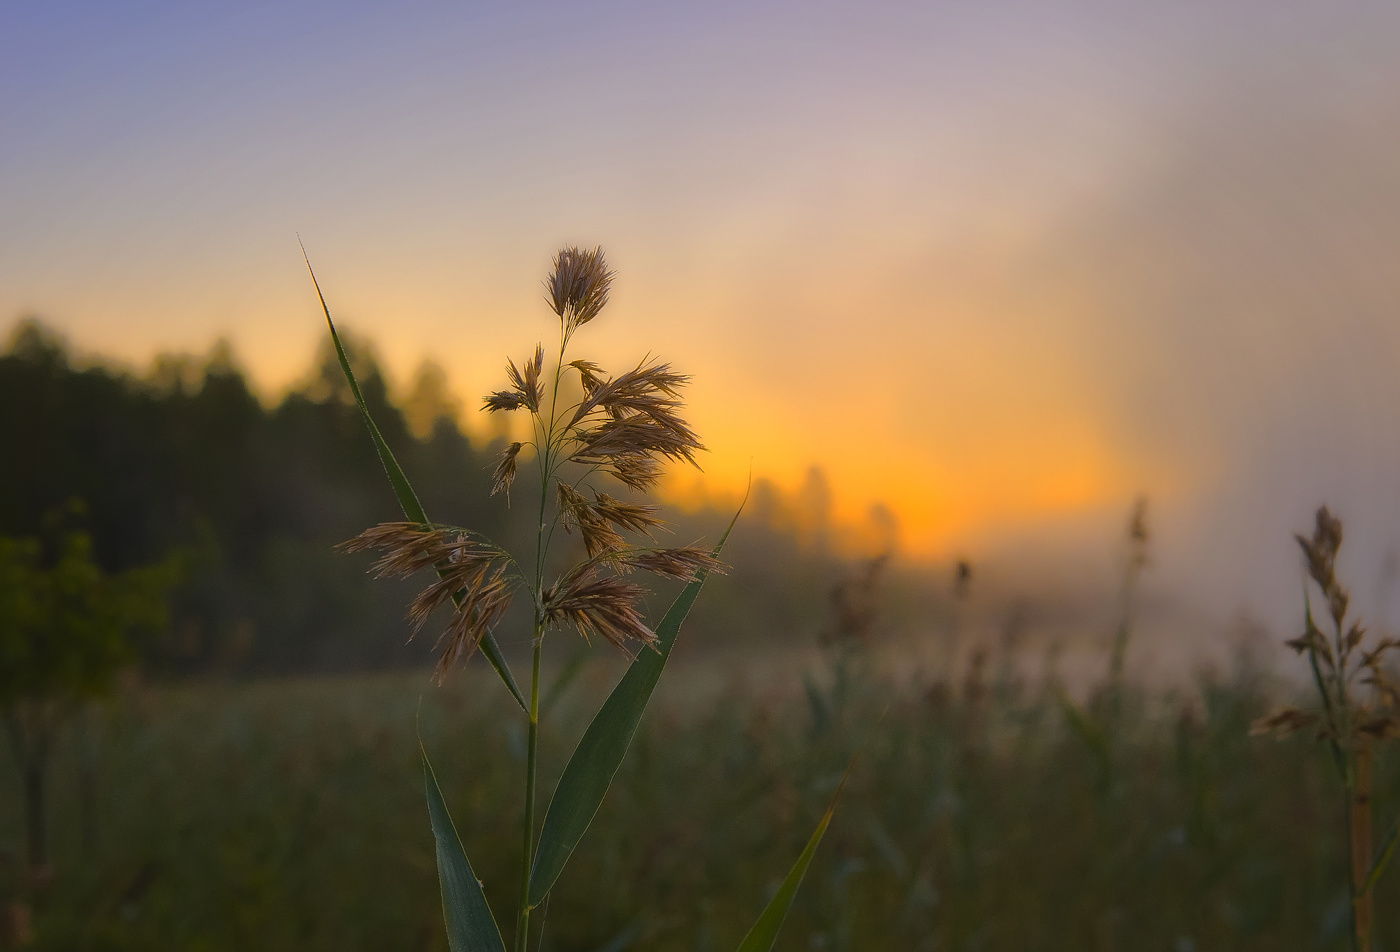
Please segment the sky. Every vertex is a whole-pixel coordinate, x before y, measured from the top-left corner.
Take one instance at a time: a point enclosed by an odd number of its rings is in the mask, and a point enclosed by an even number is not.
[[[556,330],[539,285],[558,246],[601,244],[618,273],[612,305],[577,344],[609,369],[659,354],[693,375],[691,419],[710,448],[703,477],[678,476],[673,494],[721,499],[753,472],[795,489],[820,466],[841,520],[859,524],[881,502],[897,516],[902,547],[913,555],[1055,562],[1057,551],[1112,550],[1136,495],[1150,498],[1158,584],[1220,606],[1286,620],[1297,606],[1298,571],[1289,536],[1325,501],[1348,520],[1353,587],[1377,619],[1400,624],[1400,373],[1400,5],[1376,3],[1229,2],[737,3],[54,3],[0,5],[0,325],[37,314],[85,349],[144,367],[158,350],[202,352],[225,337],[270,400],[303,376],[324,331],[296,240],[302,236],[337,320],[370,338],[402,387],[425,357],[442,364],[476,428],[475,395],[498,388],[504,355],[522,356]]]

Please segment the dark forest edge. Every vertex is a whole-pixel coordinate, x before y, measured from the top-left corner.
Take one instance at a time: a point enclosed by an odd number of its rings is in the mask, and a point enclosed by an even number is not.
[[[171,595],[170,623],[139,645],[144,668],[157,675],[247,675],[369,670],[430,664],[430,647],[408,641],[402,610],[405,592],[391,584],[371,585],[364,571],[369,559],[346,559],[331,550],[365,525],[395,517],[398,504],[389,491],[333,350],[324,346],[300,384],[274,404],[265,405],[222,343],[204,357],[161,355],[143,376],[106,360],[78,360],[63,337],[37,320],[17,324],[0,359],[0,440],[23,465],[0,468],[0,537],[35,538],[46,534],[61,513],[66,528],[90,534],[96,563],[113,574],[179,557],[182,578]],[[370,410],[430,511],[449,522],[509,537],[506,502],[489,497],[490,468],[505,438],[474,440],[458,427],[439,372],[428,366],[405,400],[395,402],[369,342],[349,334],[345,341]],[[744,570],[717,588],[701,643],[762,635],[767,639],[809,635],[826,622],[828,589],[848,568],[813,532],[782,516],[800,503],[761,481],[755,485],[753,530],[733,558]],[[684,541],[716,538],[730,513],[703,510],[675,514],[676,536]],[[662,591],[653,610],[663,610],[671,593]]]

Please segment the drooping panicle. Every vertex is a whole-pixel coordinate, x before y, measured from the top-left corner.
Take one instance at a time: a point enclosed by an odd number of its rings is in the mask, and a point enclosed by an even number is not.
[[[501,559],[502,553],[490,547],[465,543],[451,553],[450,557],[436,564],[438,578],[418,595],[409,606],[408,617],[415,633],[420,630],[432,612],[449,601],[456,599],[463,608],[473,606],[480,587],[491,570]]]
[[[592,506],[599,515],[620,529],[643,533],[650,536],[655,529],[664,527],[664,522],[655,515],[660,507],[626,503],[613,497],[606,493],[595,491]]]
[[[701,547],[688,546],[684,547],[628,550],[616,560],[625,567],[643,570],[659,576],[691,582],[697,580],[704,574],[712,572],[723,574],[725,568],[724,563],[714,557],[710,551]]]
[[[654,488],[659,483],[662,473],[661,465],[653,457],[642,455],[640,456],[619,456],[610,459],[606,471],[632,490],[644,492]]]
[[[654,420],[638,413],[618,419],[605,419],[593,427],[575,432],[578,446],[571,458],[577,462],[588,464],[610,464],[619,459],[633,457],[662,457],[699,466],[694,454],[704,449],[692,433],[659,424]]]
[[[635,569],[667,578],[692,581],[723,566],[700,546],[657,547],[651,536],[664,525],[655,506],[635,504],[600,491],[590,484],[601,472],[640,492],[656,487],[667,461],[695,464],[704,446],[685,420],[682,394],[690,378],[647,356],[629,371],[611,377],[596,363],[568,352],[573,331],[597,317],[608,302],[613,275],[600,249],[560,249],[545,284],[550,305],[560,319],[559,366],[546,388],[542,344],[524,361],[507,360],[507,386],[483,397],[482,410],[494,412],[528,411],[533,418],[530,442],[509,442],[491,469],[491,494],[510,494],[526,445],[539,466],[543,493],[556,492],[558,525],[580,537],[587,555],[545,590],[538,575],[528,580],[528,594],[535,610],[537,649],[545,627],[569,623],[588,639],[599,635],[616,645],[653,644],[656,639],[638,608],[645,589],[624,579]],[[347,543],[345,548],[382,550],[373,570],[380,575],[406,576],[430,568],[437,576],[412,600],[408,614],[415,635],[433,613],[452,603],[451,620],[438,641],[440,677],[454,661],[468,656],[507,611],[517,583],[526,591],[524,569],[507,553],[473,531],[405,522],[376,526]],[[553,525],[539,525],[536,572],[546,565]],[[560,387],[568,370],[578,373],[578,389]],[[648,545],[638,545],[632,533],[648,536]]]
[[[370,527],[348,541],[339,544],[337,548],[351,553],[375,549],[383,550],[383,555],[371,566],[371,572],[378,578],[404,578],[447,558],[456,546],[456,540],[447,530],[410,522],[389,522]]]
[[[499,622],[508,608],[513,597],[514,579],[506,573],[504,566],[500,566],[488,578],[483,574],[467,596],[436,644],[440,653],[434,676],[441,682],[455,662],[468,658],[474,652],[489,629]]]
[[[607,303],[614,272],[608,269],[601,248],[581,250],[575,246],[559,250],[555,257],[552,272],[546,283],[550,305],[564,323],[564,332],[566,337],[579,327],[595,318]]]
[[[566,622],[573,624],[585,639],[598,634],[625,650],[629,641],[651,646],[657,637],[646,625],[637,607],[645,591],[639,586],[623,581],[615,576],[598,574],[596,563],[586,563],[567,574],[543,593],[543,605],[547,623],[558,626]]]
[[[509,489],[514,480],[517,473],[517,457],[524,444],[520,442],[512,442],[502,454],[492,474],[492,485],[491,496],[504,490],[509,498]]]
[[[606,518],[600,515],[584,496],[571,486],[561,482],[558,487],[558,501],[563,525],[566,531],[572,533],[576,528],[582,537],[589,559],[604,553],[623,548],[624,541]]]
[[[488,628],[499,620],[510,604],[515,579],[506,573],[508,558],[500,549],[477,540],[461,530],[402,522],[375,525],[339,547],[349,552],[380,548],[384,553],[371,569],[378,577],[407,577],[424,568],[434,568],[438,577],[414,599],[407,611],[414,635],[420,630],[433,611],[451,601],[456,603],[453,617],[437,644],[441,652],[437,668],[440,679],[457,659],[467,657],[473,652]]]

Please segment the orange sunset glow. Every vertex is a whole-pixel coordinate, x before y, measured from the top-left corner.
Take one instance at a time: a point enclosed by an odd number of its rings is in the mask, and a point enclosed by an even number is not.
[[[426,358],[444,367],[469,433],[490,433],[476,396],[496,386],[505,354],[523,354],[550,330],[538,280],[560,244],[603,245],[619,275],[608,317],[589,333],[612,367],[635,363],[648,348],[694,376],[692,412],[709,448],[703,477],[678,473],[669,490],[678,502],[736,494],[750,472],[794,491],[814,466],[826,475],[837,520],[859,526],[876,504],[893,511],[905,553],[938,558],[1051,526],[1106,524],[1143,493],[1177,530],[1163,559],[1184,586],[1201,564],[1240,565],[1231,548],[1284,538],[1320,495],[1373,507],[1376,553],[1392,543],[1396,444],[1400,287],[1390,262],[1400,219],[1394,58],[1372,39],[1396,27],[1392,8],[1358,3],[1349,18],[1326,19],[1302,3],[1259,17],[1202,3],[1127,11],[1091,2],[1056,9],[1013,3],[974,8],[891,3],[860,12],[835,5],[664,11],[605,7],[472,12],[429,5],[403,18],[353,4],[340,19],[292,18],[267,34],[274,7],[256,5],[207,23],[155,6],[144,21],[96,12],[70,39],[80,66],[43,75],[12,59],[3,107],[9,144],[0,157],[0,315],[40,315],[85,351],[145,368],[157,351],[203,352],[223,337],[270,401],[301,379],[325,331],[295,241],[303,238],[337,319],[375,345],[400,393]],[[1331,455],[1304,454],[1296,435],[1314,422],[1348,420],[1321,438]],[[37,44],[60,28],[37,12],[20,16]],[[1227,587],[1280,584],[1274,563]]]

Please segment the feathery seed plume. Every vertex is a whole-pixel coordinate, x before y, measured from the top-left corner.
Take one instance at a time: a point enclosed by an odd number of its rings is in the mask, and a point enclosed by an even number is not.
[[[644,492],[655,487],[659,483],[662,473],[661,465],[650,456],[641,455],[637,456],[615,456],[610,459],[610,466],[606,471],[632,490]]]
[[[517,473],[517,457],[523,445],[521,442],[512,442],[503,453],[492,474],[492,485],[491,496],[501,491],[505,491],[509,499],[509,489]]]
[[[375,525],[339,547],[352,552],[375,548],[385,551],[371,569],[378,577],[406,577],[423,568],[434,568],[439,576],[413,600],[407,613],[415,635],[434,610],[452,600],[456,606],[452,621],[438,643],[443,648],[438,665],[439,679],[456,659],[470,655],[486,631],[509,608],[515,580],[505,575],[505,555],[501,550],[471,538],[459,530],[402,522]]]
[[[664,527],[664,522],[654,515],[660,507],[625,503],[607,494],[595,490],[593,508],[598,514],[618,528],[651,535],[653,529]]]
[[[687,581],[695,581],[708,572],[724,573],[725,565],[713,556],[709,550],[699,547],[690,546],[686,547],[651,549],[630,549],[619,557],[618,562],[626,567],[640,569],[659,576]]]
[[[564,576],[544,593],[543,604],[547,624],[556,625],[571,622],[587,641],[591,635],[600,635],[624,650],[629,639],[648,646],[654,644],[656,636],[645,624],[636,606],[645,592],[639,586],[625,582],[613,576],[598,576],[594,565],[586,563]]]
[[[552,274],[546,282],[551,307],[564,323],[566,338],[578,327],[592,320],[607,303],[614,272],[608,269],[601,247],[583,251],[576,247],[561,249],[555,256]]]
[[[612,525],[585,497],[571,486],[561,482],[558,488],[559,503],[563,525],[566,531],[571,533],[577,527],[583,540],[589,558],[622,548],[625,542]]]
[[[424,568],[428,568],[445,559],[457,547],[457,541],[447,530],[410,522],[393,522],[379,524],[363,531],[352,539],[339,544],[337,548],[347,552],[358,552],[370,549],[383,549],[385,554],[371,567],[371,572],[378,578],[394,577],[405,578]]]
[[[505,575],[505,567],[501,566],[488,580],[484,577],[473,586],[436,644],[441,652],[435,670],[435,676],[440,683],[455,662],[468,658],[474,652],[489,629],[498,623],[510,605],[513,595],[513,579]]]
[[[507,373],[513,392],[518,395],[520,401],[518,405],[522,405],[534,412],[538,412],[543,395],[541,377],[544,357],[542,345],[538,345],[534,356],[523,363],[523,369],[518,369],[512,360],[508,358]],[[489,408],[493,397],[501,397],[502,393],[486,397]],[[501,409],[513,409],[513,407],[501,407]]]
[[[494,412],[499,411],[512,411],[526,405],[523,397],[515,391],[496,391],[483,398],[483,410]]]

